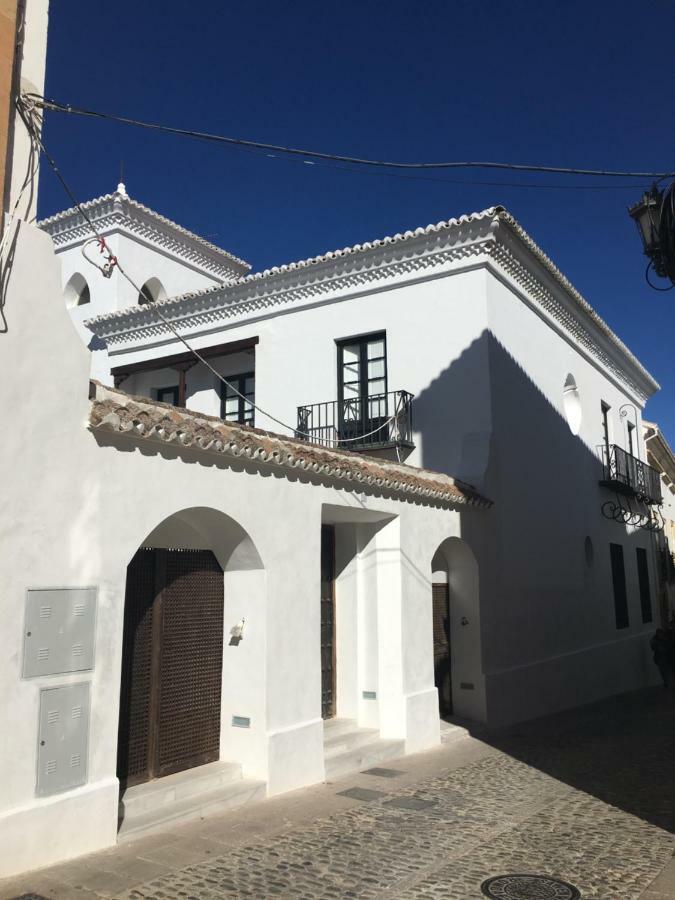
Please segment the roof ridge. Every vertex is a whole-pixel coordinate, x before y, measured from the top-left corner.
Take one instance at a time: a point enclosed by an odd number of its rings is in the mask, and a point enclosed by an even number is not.
[[[195,291],[189,291],[155,302],[154,306],[165,307],[178,304],[185,300],[204,296],[248,283],[265,280],[274,276],[302,269],[325,262],[378,248],[465,224],[469,224],[494,215],[504,207],[497,206],[436,223],[388,236],[330,251],[317,255],[244,275],[233,281],[220,285],[211,286]],[[85,320],[85,324],[112,320],[119,317],[136,314],[141,307],[129,306]],[[151,307],[145,306],[141,309],[147,313]]]
[[[639,370],[642,375],[656,390],[660,390],[660,385],[621,339],[578,290],[507,209],[503,205],[495,208],[496,217],[507,224],[565,291],[569,293],[582,310],[631,362]]]
[[[78,206],[74,206],[56,213],[49,217],[37,222],[37,227],[47,231],[55,225],[72,217],[80,215],[80,209],[87,211],[116,200],[122,204],[126,204],[146,215],[185,238],[189,238],[219,256],[224,257],[238,266],[250,271],[251,267],[249,263],[181,225],[126,194],[116,191],[84,202]]]
[[[224,295],[245,285],[262,281],[322,263],[347,257],[363,252],[488,219],[506,224],[549,274],[572,299],[580,310],[634,368],[645,382],[655,391],[661,389],[658,383],[632,352],[524,229],[511,213],[503,205],[495,205],[482,210],[382,238],[327,252],[323,254],[248,274],[227,283],[185,293],[159,301],[154,304],[166,310],[189,300],[203,297],[220,292]],[[84,324],[89,327],[119,319],[147,318],[153,309],[149,304],[141,307],[127,307],[86,320]]]

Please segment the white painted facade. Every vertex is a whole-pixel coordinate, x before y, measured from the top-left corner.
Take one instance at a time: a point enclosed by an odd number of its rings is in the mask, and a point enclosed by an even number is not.
[[[97,266],[103,267],[109,257],[107,252],[102,253],[85,218],[75,209],[58,214],[38,224],[52,236],[61,267],[61,280],[64,299],[82,339],[89,343],[92,335],[83,325],[85,319],[140,304],[139,291],[145,291],[153,302],[190,291],[198,291],[234,281],[250,270],[250,265],[128,197],[125,184],[119,184],[115,192],[82,204],[87,216],[106,243],[108,252],[124,262],[124,268],[133,273],[139,290],[135,290],[114,266],[109,277],[103,277]],[[92,342],[92,370],[94,377],[107,375],[106,359],[97,342]]]
[[[87,228],[72,210],[36,226],[20,223],[4,285],[7,332],[1,336],[4,471],[0,579],[0,706],[5,724],[0,760],[5,777],[0,795],[0,875],[10,875],[115,844],[118,820],[117,744],[127,566],[140,546],[212,549],[224,571],[224,633],[245,619],[243,641],[224,644],[219,758],[238,764],[269,796],[323,780],[326,772],[321,711],[320,606],[320,537],[322,523],[335,526],[336,714],[401,742],[406,753],[439,743],[438,693],[434,682],[431,582],[449,584],[453,708],[456,715],[497,726],[656,682],[647,641],[654,627],[640,603],[635,550],[647,549],[654,596],[653,535],[604,519],[597,446],[603,442],[601,404],[606,403],[612,442],[625,446],[623,409],[629,404],[640,436],[641,409],[657,385],[506,212],[496,209],[247,278],[245,265],[118,192],[86,205],[112,251],[139,286],[152,280],[158,296],[190,293],[160,306],[142,305],[116,270],[108,281],[81,259]],[[176,383],[172,357],[185,351],[158,316],[158,309],[200,350],[240,341],[235,352],[208,357],[228,377],[255,371],[255,403],[295,430],[297,406],[336,399],[339,339],[385,332],[388,389],[414,393],[414,448],[393,482],[385,480],[385,464],[372,463],[380,480],[348,476],[350,456],[319,457],[290,441],[284,458],[222,444],[173,441],[165,426],[144,426],[156,403],[139,404],[128,428],[114,411],[98,426],[90,416],[97,403],[133,403],[99,386],[93,401],[86,396],[90,372],[112,384],[110,371],[156,360],[156,370],[132,373],[121,382],[125,391],[147,397]],[[96,587],[92,668],[40,676],[26,671],[27,590]],[[89,692],[87,742],[69,764],[87,768],[83,784],[58,791],[38,791],[38,783],[54,773],[41,755],[40,704],[45,689],[83,684]],[[187,408],[196,414],[219,415],[220,397],[215,377],[202,364],[186,371]],[[623,546],[629,625],[617,629],[608,545]],[[415,467],[455,475],[495,502],[489,509],[465,489],[451,496],[410,487],[423,478],[451,482]],[[191,415],[165,407],[167,421],[187,422]],[[256,426],[283,432],[257,410]],[[84,288],[77,275],[87,280],[89,303],[77,305]],[[265,433],[243,433],[264,447]],[[208,433],[209,419],[191,418]]]
[[[485,510],[396,499],[376,488],[299,474],[288,477],[263,464],[215,463],[196,450],[181,452],[136,446],[132,439],[100,436],[87,429],[90,355],[75,332],[64,307],[53,302],[61,287],[57,261],[48,235],[24,225],[13,265],[12,291],[5,308],[10,328],[3,341],[3,364],[28,383],[20,411],[13,414],[1,452],[4,466],[17,472],[4,491],[2,542],[6,563],[0,571],[0,630],[9,650],[0,661],[0,702],[8,726],[0,750],[3,767],[12,773],[0,798],[0,873],[7,875],[110,845],[116,840],[119,785],[115,773],[126,566],[138,547],[143,546],[209,546],[225,570],[225,633],[245,615],[245,638],[238,647],[226,645],[223,666],[221,758],[241,763],[245,777],[264,779],[269,796],[324,779],[319,680],[319,539],[321,522],[336,524],[342,569],[337,581],[338,631],[338,714],[379,729],[382,737],[402,739],[409,753],[439,743],[439,725],[431,651],[430,571],[434,550],[449,537],[460,538],[463,519],[486,516]],[[98,590],[94,667],[91,672],[31,678],[22,677],[24,633],[23,606],[27,588],[97,586]],[[87,785],[53,796],[36,798],[38,696],[43,688],[85,682],[91,687]],[[232,728],[233,715],[250,717],[250,729]],[[10,383],[3,378],[4,406],[10,408]],[[59,364],[59,379],[46,377],[50,366]],[[36,315],[44,327],[33,329]]]
[[[294,427],[298,406],[337,398],[337,341],[355,335],[386,332],[388,388],[413,393],[414,449],[405,461],[467,481],[495,502],[475,530],[465,529],[462,535],[479,564],[481,599],[471,627],[481,634],[474,644],[471,677],[452,679],[455,711],[499,725],[635,687],[652,678],[646,642],[656,617],[655,548],[652,534],[605,519],[600,508],[613,494],[601,486],[602,404],[608,405],[609,442],[628,449],[627,422],[636,424],[634,453],[645,459],[640,426],[642,406],[657,384],[506,212],[490,211],[246,278],[238,284],[163,304],[162,315],[180,324],[180,332],[198,349],[255,337],[259,341],[248,358],[220,356],[209,360],[224,377],[255,368],[256,404]],[[119,368],[184,350],[151,308],[121,312],[90,324],[99,338],[108,344],[110,367]],[[218,379],[202,365],[187,372],[187,407],[219,416]],[[630,625],[616,629],[609,543],[623,546]],[[121,383],[126,391],[148,396],[177,377],[170,369],[134,374]],[[653,619],[642,622],[636,561],[637,547],[649,552]],[[256,426],[284,430],[257,411]]]

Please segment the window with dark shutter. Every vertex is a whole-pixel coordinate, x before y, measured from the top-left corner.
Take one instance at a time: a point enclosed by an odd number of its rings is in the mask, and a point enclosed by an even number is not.
[[[643,548],[637,548],[636,551],[640,598],[642,618],[643,623],[651,623],[653,618],[652,612],[647,551]]]
[[[623,549],[621,544],[610,543],[610,551],[616,625],[617,629],[625,628],[629,626],[629,619],[626,588],[626,584]]]

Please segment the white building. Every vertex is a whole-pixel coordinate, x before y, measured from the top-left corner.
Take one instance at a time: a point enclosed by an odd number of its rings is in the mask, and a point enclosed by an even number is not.
[[[82,205],[89,219],[114,255],[125,262],[138,281],[137,292],[114,266],[109,277],[102,277],[96,266],[104,267],[106,259],[89,225],[77,210],[71,208],[39,224],[51,235],[61,262],[61,274],[65,301],[83,339],[90,341],[92,335],[82,324],[86,318],[146,302],[152,302],[193,290],[199,290],[235,281],[250,270],[250,265],[129,197],[121,183],[115,192]],[[96,377],[99,358],[97,342],[93,342],[93,373]],[[107,374],[104,360],[101,374]]]
[[[329,447],[342,438],[352,447],[458,477],[494,501],[494,509],[462,529],[462,536],[480,575],[478,608],[468,625],[452,629],[452,660],[465,659],[469,669],[452,677],[452,707],[467,717],[499,725],[636,686],[645,680],[645,633],[653,629],[653,615],[643,604],[653,594],[654,562],[651,533],[634,527],[649,510],[639,484],[652,471],[642,463],[640,410],[657,385],[637,360],[505,210],[497,208],[239,279],[220,287],[187,293],[155,307],[134,305],[93,319],[88,323],[96,339],[107,346],[110,378],[128,393],[170,401],[196,411],[283,431],[259,409]],[[240,394],[256,403],[257,411],[190,354],[166,326],[168,320]],[[447,560],[440,560],[433,578],[447,580]],[[618,508],[628,526],[606,518]]]
[[[0,589],[0,701],[5,725],[0,760],[6,776],[0,796],[0,874],[8,875],[111,845],[121,836],[320,781],[348,768],[437,745],[440,710],[497,726],[657,682],[647,641],[655,625],[655,545],[650,511],[660,498],[661,481],[645,463],[640,410],[658,385],[507,212],[496,208],[258,274],[119,192],[86,205],[138,290],[98,273],[81,255],[88,236],[79,213],[69,210],[36,227],[12,222],[11,256],[3,261],[2,405],[4,414]],[[208,361],[200,363],[174,335],[167,321]],[[154,302],[138,303],[145,285]]]

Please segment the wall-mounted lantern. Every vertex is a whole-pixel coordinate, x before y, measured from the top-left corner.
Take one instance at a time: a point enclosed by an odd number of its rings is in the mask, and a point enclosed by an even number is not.
[[[647,281],[655,290],[670,290],[675,284],[675,182],[672,182],[662,193],[655,184],[634,204],[627,209],[629,214],[636,224],[642,242],[644,254],[649,258],[646,274]],[[649,272],[652,267],[658,277],[672,281],[671,287],[660,288],[649,280]]]
[[[231,637],[229,642],[230,646],[236,646],[240,643],[243,638],[243,634],[245,623],[245,618],[242,617],[240,621],[230,629],[230,633]]]

